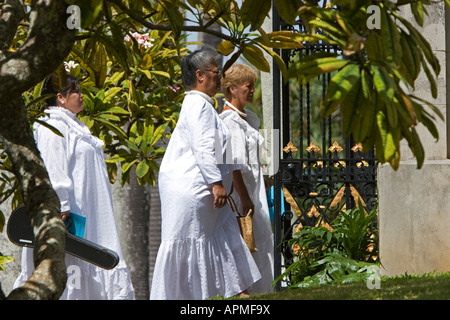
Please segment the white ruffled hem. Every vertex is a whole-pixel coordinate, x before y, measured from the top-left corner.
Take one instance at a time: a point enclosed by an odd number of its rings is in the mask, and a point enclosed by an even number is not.
[[[127,267],[122,261],[113,270],[107,270],[103,269],[72,256],[66,255],[65,263],[66,263],[68,277],[65,289],[59,300],[135,300],[135,294]],[[32,249],[24,248],[25,252],[21,255],[23,260],[25,258],[27,266],[22,265],[22,271],[19,276],[15,281],[14,288],[21,286],[29,277],[35,268],[30,268],[30,256],[32,260]]]
[[[257,267],[239,232],[236,221],[229,218],[210,238],[163,240],[160,246],[154,271],[150,299],[155,300],[202,300],[218,296],[231,297],[247,289],[261,277]]]

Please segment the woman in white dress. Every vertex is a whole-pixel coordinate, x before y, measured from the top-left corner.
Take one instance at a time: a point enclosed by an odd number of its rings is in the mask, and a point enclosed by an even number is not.
[[[184,300],[188,299],[195,300],[206,299],[217,296],[229,297],[241,294],[261,277],[258,269],[240,234],[236,219],[227,202],[227,192],[231,189],[232,172],[235,166],[224,163],[227,139],[230,133],[214,108],[213,96],[220,90],[220,72],[216,60],[217,52],[204,47],[184,57],[181,64],[183,80],[188,90],[182,105],[179,119],[171,137],[160,167],[159,182],[162,222],[161,242],[154,269],[150,299]]]
[[[120,257],[120,263],[112,270],[106,270],[75,257],[67,254],[65,260],[68,273],[68,279],[65,290],[60,298],[62,300],[116,300],[135,299],[134,291],[126,264],[123,259],[114,217],[112,197],[103,152],[103,142],[92,135],[87,127],[76,116],[83,108],[83,97],[76,79],[71,76],[67,77],[66,87],[57,93],[52,87],[52,76],[46,79],[42,94],[51,93],[56,94],[55,98],[50,98],[47,102],[50,106],[44,111],[48,116],[40,119],[58,130],[64,137],[59,136],[43,125],[36,123],[34,134],[36,143],[48,172],[53,187],[59,198],[61,207],[61,215],[63,220],[70,219],[70,212],[85,217],[84,238],[115,251]],[[15,287],[22,285],[34,271],[32,249],[25,248],[22,252],[21,273],[15,283]]]
[[[260,148],[264,140],[259,132],[260,120],[256,114],[243,108],[252,102],[254,87],[258,75],[250,66],[242,65],[234,65],[227,70],[222,81],[222,90],[225,96],[225,103],[224,110],[220,115],[230,130],[232,136],[230,146],[226,149],[234,163],[242,165],[242,170],[233,172],[233,180],[234,188],[237,192],[231,194],[238,209],[242,210],[241,214],[246,214],[251,208],[253,213],[253,229],[257,251],[252,254],[261,274],[262,278],[249,289],[249,293],[273,292],[272,282],[274,278],[273,258],[274,250],[274,242],[264,180],[260,158]]]

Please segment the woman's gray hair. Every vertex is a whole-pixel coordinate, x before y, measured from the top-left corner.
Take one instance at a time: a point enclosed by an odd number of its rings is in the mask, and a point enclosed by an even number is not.
[[[182,78],[187,90],[191,90],[196,83],[196,71],[199,70],[204,72],[213,67],[217,65],[218,53],[213,48],[208,46],[201,47],[202,48],[184,56],[181,61]]]

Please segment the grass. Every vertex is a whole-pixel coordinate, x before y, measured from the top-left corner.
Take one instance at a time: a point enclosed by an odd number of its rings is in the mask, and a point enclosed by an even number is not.
[[[297,289],[289,289],[274,293],[253,295],[248,299],[253,300],[450,300],[450,272],[445,273],[431,273],[420,275],[404,275],[390,278],[382,277],[380,284],[379,289],[369,289],[365,283],[337,284],[329,284],[311,288]]]

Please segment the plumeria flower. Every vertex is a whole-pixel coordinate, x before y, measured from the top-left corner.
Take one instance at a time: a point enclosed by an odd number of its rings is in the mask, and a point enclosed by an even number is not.
[[[181,87],[176,86],[174,87],[170,85],[168,85],[168,88],[174,92],[176,93],[179,89],[180,90]]]
[[[66,72],[70,72],[71,69],[75,69],[78,65],[78,63],[76,63],[72,60],[68,61],[70,62],[64,62],[64,64]]]
[[[147,49],[153,46],[152,41],[153,43],[154,39],[150,38],[148,33],[142,34],[136,33],[138,32],[134,32],[130,34],[138,43],[140,45]],[[130,42],[132,41],[131,37],[128,35],[126,35],[124,39],[125,41]]]

